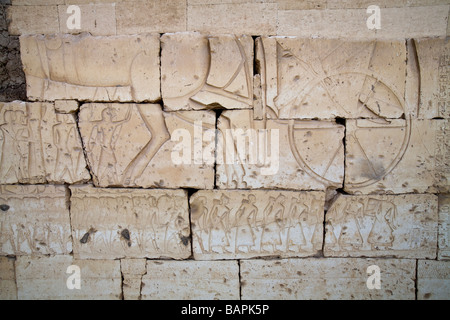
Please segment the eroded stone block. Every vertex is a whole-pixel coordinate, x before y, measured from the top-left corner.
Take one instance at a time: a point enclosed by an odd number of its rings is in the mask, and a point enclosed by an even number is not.
[[[147,274],[143,276],[142,291],[142,300],[213,300],[232,300],[239,299],[239,269],[237,261],[164,261],[147,261]]]
[[[71,186],[71,217],[72,233],[74,244],[74,256],[83,259],[150,258],[168,257],[178,259],[184,259],[191,255],[188,205],[186,192],[182,190],[135,190],[94,188],[90,186]]]
[[[116,260],[74,260],[72,256],[65,255],[63,256],[37,257],[18,257],[16,263],[16,272],[18,292],[18,298],[21,300],[65,300],[69,299],[78,300],[90,300],[121,299],[121,284],[120,261]],[[67,271],[70,266],[76,266],[79,268],[80,282],[80,289],[69,289],[67,284],[76,285],[75,280],[69,281],[69,277],[75,275],[74,269],[69,269],[69,274]]]
[[[10,21],[8,29],[11,35],[33,34],[40,34],[59,33],[58,10],[56,5],[42,6],[38,5],[18,6],[13,5],[8,7],[7,14],[7,19]]]
[[[9,103],[0,103],[0,144],[1,148],[0,167],[0,183],[4,184],[25,183],[43,183],[47,182],[60,183],[73,183],[86,181],[90,179],[89,173],[86,169],[86,164],[78,131],[74,116],[67,114],[56,114],[52,103],[32,103],[16,101]]]
[[[439,195],[439,221],[438,242],[438,260],[450,260],[450,195],[446,194],[447,195]]]
[[[55,103],[55,111],[59,113],[73,113],[77,111],[78,111],[79,105],[77,101],[75,100],[55,100],[54,105]]]
[[[182,110],[214,108],[218,105],[230,109],[252,108],[253,104],[253,39],[249,36],[235,36],[231,35],[211,36],[206,36],[199,33],[176,33],[174,34],[164,34],[161,38],[162,54],[161,61],[161,88],[164,105],[167,110]]]
[[[0,255],[28,255],[69,254],[72,250],[72,242],[71,237],[69,212],[66,201],[66,188],[63,186],[41,185],[36,186],[14,185],[4,185],[0,187],[0,206],[1,240]]]
[[[321,192],[264,191],[260,190],[250,191],[201,191],[196,192],[190,199],[191,218],[193,237],[193,249],[195,259],[207,260],[216,259],[237,259],[264,256],[299,257],[304,256],[312,256],[322,249],[323,235],[323,221],[325,194]]]
[[[306,258],[308,259],[260,260],[242,260],[240,264],[241,268],[242,300],[255,300],[259,299],[268,300],[274,299],[278,300],[325,299],[330,300],[353,299],[357,300],[370,299],[392,299],[415,300],[415,260],[401,259],[358,259],[352,258],[344,259],[340,258],[322,259]],[[373,265],[379,266],[381,274],[381,289],[368,289],[367,284],[368,277],[367,268]]]
[[[160,99],[159,44],[159,35],[154,34],[144,34],[125,36],[110,36],[106,37],[92,36],[86,33],[78,35],[61,34],[57,35],[33,35],[20,37],[21,49],[21,55],[27,82],[27,95],[30,100],[46,100],[69,99],[93,101],[154,101]]]
[[[0,300],[17,300],[17,292],[15,272],[15,260],[12,258],[4,257],[0,257]]]
[[[93,35],[105,36],[110,35],[116,35],[116,8],[114,3],[94,3],[77,5],[80,11],[80,28],[76,28],[68,29],[68,19],[70,27],[71,18],[75,13],[71,10],[68,11],[69,6],[74,4],[74,1],[69,1],[67,5],[62,5],[58,6],[59,21],[61,33],[75,33],[88,32]]]
[[[339,196],[332,205],[326,215],[326,231],[324,251],[324,256],[358,257],[394,256],[400,258],[436,259],[438,219],[437,210],[438,203],[436,195],[410,194],[403,195]]]
[[[432,261],[418,260],[417,281],[417,300],[450,300],[450,261]]]
[[[152,104],[115,104],[84,104],[81,108],[79,116],[79,123],[80,131],[95,184],[102,187],[109,186],[176,188],[187,187],[202,189],[213,189],[214,179],[215,114],[210,111],[197,112],[191,111],[168,113],[162,112],[160,105]]]
[[[123,285],[122,287],[124,300],[141,300],[141,293],[142,277],[146,272],[146,266],[147,262],[146,259],[121,259],[121,269],[123,280]]]

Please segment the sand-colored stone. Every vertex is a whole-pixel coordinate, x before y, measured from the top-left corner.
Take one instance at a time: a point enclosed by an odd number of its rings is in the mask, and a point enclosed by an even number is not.
[[[418,260],[417,281],[417,300],[450,300],[450,261],[432,261]]]
[[[67,254],[72,251],[72,246],[69,211],[67,206],[66,189],[64,186],[41,185],[34,186],[18,185],[4,185],[0,187],[0,212],[1,232],[0,255],[30,255]]]
[[[254,190],[250,191],[227,190],[201,191],[196,192],[190,199],[191,218],[194,258],[198,260],[229,259],[239,259],[266,256],[297,257],[312,256],[322,249],[325,193],[316,191],[306,192]]]
[[[83,104],[79,116],[79,127],[95,184],[102,187],[109,186],[175,188],[186,187],[202,189],[212,189],[214,184],[214,160],[215,114],[210,111],[188,111],[172,113],[163,113],[159,104],[114,104]],[[190,151],[186,150],[185,154],[187,158],[185,163],[180,163],[171,155],[183,153],[177,148],[183,143],[189,147]],[[181,141],[180,135],[188,135],[185,140]]]
[[[87,171],[80,138],[74,116],[70,114],[56,114],[53,103],[25,102],[16,101],[9,103],[0,103],[0,184],[29,183],[43,183],[47,182],[62,183],[73,183],[87,181],[90,177]]]
[[[308,258],[306,259],[259,260],[242,260],[240,264],[242,290],[242,299],[247,300],[270,299],[285,300],[297,300],[310,299],[315,300],[380,299],[415,300],[415,260],[401,259],[378,259],[336,258],[320,259]],[[376,265],[380,268],[381,276],[381,289],[368,289],[366,282],[371,274],[367,273],[367,268],[372,265]]]
[[[59,113],[73,113],[78,111],[79,107],[79,103],[75,100],[55,100],[54,104],[55,106],[55,111]]]
[[[123,296],[124,300],[141,300],[141,291],[142,277],[146,272],[146,266],[147,262],[146,259],[121,259],[121,269],[123,280],[123,287],[122,285],[123,292]]]
[[[218,142],[216,172],[217,176],[216,183],[220,189],[272,188],[306,190],[324,190],[328,187],[338,187],[342,185],[344,170],[344,147],[342,141],[344,134],[344,127],[332,121],[307,121],[273,120],[262,121],[254,120],[253,112],[248,110],[223,111],[218,122],[219,135]],[[249,143],[246,135],[251,138]],[[255,157],[251,158],[254,150]]]
[[[63,256],[37,257],[18,257],[16,261],[16,273],[18,293],[18,299],[23,300],[112,300],[121,299],[122,292],[121,287],[120,261],[116,260],[77,260],[71,256],[65,255]],[[70,276],[74,276],[74,271],[67,273],[68,267],[74,265],[80,267],[80,275],[81,285],[80,289],[69,289],[67,285]]]
[[[403,101],[406,69],[406,49],[404,41],[354,41],[269,37],[257,38],[256,58],[260,69],[262,87],[267,88],[263,105],[265,118],[277,119],[332,119],[336,117],[349,118],[399,118],[406,112]]]
[[[7,18],[10,22],[8,28],[9,33],[12,35],[37,34],[50,34],[59,32],[58,9],[56,5],[46,6],[33,5],[27,6],[13,6],[8,6],[7,13]]]
[[[165,34],[161,37],[161,89],[165,109],[172,110],[206,109],[221,106],[228,109],[252,108],[253,104],[253,39],[249,36],[222,35],[218,36],[207,36],[193,32]]]
[[[63,34],[57,35],[37,35],[20,37],[21,55],[27,82],[27,95],[30,100],[48,100],[69,99],[93,101],[135,101],[139,102],[159,100],[160,96],[159,47],[159,34],[144,34],[125,36],[92,36],[86,33],[78,35]]]
[[[15,272],[15,259],[7,257],[0,257],[0,300],[17,300],[17,292]]]
[[[75,258],[88,259],[146,258],[158,258],[165,257],[179,259],[184,259],[191,255],[188,204],[186,191],[180,190],[144,190],[110,189],[94,188],[90,186],[71,186],[71,221],[73,241],[73,250]]]
[[[11,0],[11,4],[14,5],[33,5],[37,6],[37,5],[41,6],[56,5],[64,4],[65,0]],[[75,3],[76,3],[77,0],[72,1]],[[89,0],[91,1],[93,0]]]
[[[437,246],[438,216],[438,200],[436,195],[412,194],[406,195],[386,195],[354,196],[340,195],[328,210],[326,216],[326,229],[324,255],[328,257],[368,257],[391,256],[402,258],[436,259]]]
[[[439,195],[439,220],[438,243],[438,260],[450,260],[450,195],[446,194],[441,194],[443,195]]]
[[[147,273],[143,277],[142,282],[142,300],[235,300],[239,299],[239,267],[237,261],[172,261],[154,260],[152,261],[147,261]]]
[[[400,119],[373,121],[362,119],[346,121],[346,167],[345,190],[351,193],[367,194],[376,193],[433,193],[440,192],[445,193],[449,191],[450,175],[449,159],[450,155],[449,134],[449,119],[421,120],[406,120]]]

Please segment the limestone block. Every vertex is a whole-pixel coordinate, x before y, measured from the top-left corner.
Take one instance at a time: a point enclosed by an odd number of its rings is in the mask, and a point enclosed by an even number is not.
[[[90,186],[71,186],[71,215],[72,235],[74,243],[73,253],[76,258],[87,259],[147,258],[155,258],[166,257],[178,259],[183,259],[191,256],[188,202],[186,192],[182,190],[142,190],[110,189],[94,188]]]
[[[96,4],[92,3],[88,4],[77,5],[80,11],[80,28],[75,28],[69,29],[67,23],[68,20],[70,20],[74,13],[71,9],[68,12],[69,5],[62,5],[58,6],[59,21],[61,33],[75,33],[88,32],[93,35],[103,36],[116,35],[116,8],[114,3]],[[74,5],[71,1],[70,5]]]
[[[432,261],[418,260],[417,283],[417,300],[450,300],[450,261]]]
[[[75,100],[55,100],[54,105],[55,103],[55,111],[59,113],[73,113],[78,111],[79,107],[79,105],[77,101]]]
[[[25,6],[13,6],[8,6],[7,13],[7,19],[10,21],[8,29],[11,35],[34,34],[50,34],[59,32],[58,10],[56,5],[44,6],[35,5]]]
[[[336,117],[349,118],[399,118],[406,112],[403,99],[405,87],[406,61],[406,49],[404,41],[353,41],[273,37],[263,37],[257,39],[256,59],[260,69],[262,87],[267,88],[265,102],[263,106],[265,117],[270,119],[332,119]]]
[[[446,194],[447,195],[439,195],[439,221],[438,242],[438,260],[450,260],[450,195]]]
[[[16,273],[18,292],[18,299],[23,300],[102,300],[121,299],[121,284],[120,261],[116,260],[74,260],[72,256],[65,255],[63,256],[37,257],[18,257],[16,263]],[[79,267],[80,283],[80,289],[72,288],[76,281],[68,277],[75,277],[76,273],[71,269],[67,269],[71,266],[75,266]]]
[[[199,33],[188,32],[186,33],[164,34],[161,38],[161,89],[165,108],[169,110],[183,110],[213,108],[219,105],[228,109],[252,108],[253,104],[253,39],[249,36],[222,35],[218,36],[206,36]]]
[[[56,114],[52,103],[34,103],[16,101],[9,103],[0,103],[0,184],[27,183],[43,183],[47,182],[62,183],[73,183],[86,181],[90,179],[83,153],[81,142],[74,116],[67,114]]]
[[[23,5],[27,6],[29,5],[33,5],[38,6],[36,5],[42,6],[57,5],[64,4],[64,1],[66,0],[12,0],[12,5]],[[76,3],[75,2],[76,0],[72,2]],[[70,0],[71,2],[73,1],[71,0]]]
[[[449,119],[426,120],[396,119],[390,119],[375,121],[364,119],[346,120],[346,167],[345,190],[351,193],[369,194],[374,193],[406,193],[410,192],[419,193],[448,192],[449,188],[450,174]]]
[[[344,134],[344,127],[332,121],[254,120],[253,112],[249,110],[223,111],[218,121],[217,174],[217,186],[221,189],[235,189],[278,188],[304,190],[324,190],[328,187],[334,187],[339,188],[342,184],[344,172],[344,147],[342,141]]]
[[[0,257],[0,300],[17,300],[17,292],[15,272],[15,260],[11,258],[5,257]]]
[[[320,300],[340,300],[353,299],[357,300],[380,299],[415,300],[415,260],[401,259],[362,259],[350,258],[346,259],[338,258],[320,259],[309,258],[305,259],[263,260],[242,260],[240,264],[241,270],[242,300],[256,300],[260,299],[269,300],[301,300],[305,299]],[[373,265],[379,266],[381,275],[381,289],[369,289],[366,284],[370,274],[366,269]]]
[[[326,215],[326,231],[324,251],[324,255],[328,257],[365,257],[394,256],[400,258],[436,259],[437,246],[438,215],[437,212],[438,204],[436,195],[412,194],[407,195],[339,196],[332,205]]]
[[[144,34],[125,36],[92,36],[86,33],[76,35],[65,34],[55,35],[37,35],[20,37],[21,55],[27,82],[27,95],[30,100],[46,100],[69,99],[93,101],[135,101],[139,102],[148,101],[154,101],[160,99],[159,43],[159,35]]]
[[[122,287],[124,300],[139,300],[141,297],[141,291],[142,277],[146,272],[146,259],[121,259],[121,269],[123,280],[123,285]]]
[[[163,113],[160,105],[152,104],[114,104],[83,104],[79,116],[79,125],[89,164],[91,168],[95,185],[103,187],[110,186],[175,188],[186,187],[202,189],[213,189],[214,179],[215,114],[210,111],[188,111],[172,113]]]
[[[36,186],[16,185],[4,185],[0,187],[0,214],[1,230],[0,255],[37,255],[60,254],[69,254],[72,250],[72,244],[70,226],[70,219],[69,212],[66,201],[66,190],[64,186],[41,185]]]
[[[206,191],[200,190],[190,198],[191,218],[194,258],[201,260],[224,259],[238,259],[265,256],[298,257],[311,256],[317,254],[322,249],[323,235],[323,222],[325,193],[316,191],[307,192],[277,191],[265,191],[261,190],[249,191],[222,191],[216,190]]]
[[[147,274],[143,276],[142,291],[142,300],[230,300],[234,300],[239,299],[239,267],[237,261],[164,261],[147,261]]]

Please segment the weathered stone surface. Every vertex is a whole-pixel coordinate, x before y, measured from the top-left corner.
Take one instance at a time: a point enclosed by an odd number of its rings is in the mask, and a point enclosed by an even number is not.
[[[4,257],[0,257],[0,300],[17,300],[17,292],[15,272],[15,260],[12,258]]]
[[[242,289],[242,299],[246,300],[265,299],[263,300],[279,299],[283,300],[288,299],[296,300],[305,299],[325,299],[329,300],[348,299],[360,300],[365,299],[391,299],[414,300],[415,296],[415,260],[401,259],[360,259],[352,258],[344,259],[340,258],[320,259],[308,258],[306,259],[264,260],[242,260],[240,264]],[[368,289],[366,282],[369,276],[366,269],[372,265],[376,265],[380,268],[381,276],[381,289]]]
[[[351,193],[400,193],[449,192],[450,174],[449,160],[450,155],[449,132],[449,119],[423,120],[388,119],[381,121],[372,121],[364,119],[346,120],[346,149],[345,190]]]
[[[72,250],[72,243],[71,239],[69,211],[66,202],[66,189],[62,186],[42,185],[36,186],[14,185],[4,185],[0,187],[0,216],[1,228],[0,255],[35,255],[58,254],[69,254]]]
[[[85,33],[78,35],[37,35],[20,37],[22,60],[27,81],[27,95],[30,100],[46,100],[69,99],[95,101],[154,101],[160,99],[159,44],[159,35],[144,34],[125,36],[112,36],[104,37],[94,36]]]
[[[191,255],[188,205],[186,192],[182,190],[142,190],[110,189],[94,188],[90,186],[71,186],[71,221],[74,246],[73,250],[75,258],[88,259],[146,258],[153,258],[168,257],[178,259],[184,259]]]
[[[439,221],[438,242],[438,260],[450,260],[450,195],[446,194],[447,195],[439,195]]]
[[[354,41],[269,37],[257,38],[256,58],[260,69],[262,87],[267,88],[263,105],[265,118],[294,119],[332,119],[336,117],[351,118],[397,118],[406,113],[403,102],[406,68],[406,49],[404,41],[385,42],[381,41]]]
[[[254,120],[253,112],[246,110],[224,111],[219,118],[218,125],[219,133],[217,155],[217,186],[222,189],[245,188],[273,188],[305,190],[324,190],[328,187],[338,187],[342,185],[344,170],[344,150],[342,140],[344,136],[344,127],[332,121],[326,121]]]
[[[323,235],[323,219],[325,194],[321,192],[264,191],[260,190],[252,191],[204,191],[200,190],[190,198],[194,258],[202,260],[223,259],[237,259],[264,256],[298,257],[303,256],[312,256],[322,249]]]
[[[215,114],[210,111],[190,111],[171,113],[163,113],[159,104],[83,104],[79,116],[79,124],[80,130],[93,176],[94,183],[99,186],[133,186],[168,188],[188,187],[202,189],[212,189],[214,184],[214,148],[215,126]],[[173,156],[174,151],[177,155],[181,152],[186,158],[186,162],[180,164]],[[187,144],[190,150],[177,151],[181,143]],[[180,136],[186,139],[179,143]]]
[[[58,10],[56,5],[46,6],[33,5],[31,6],[8,6],[7,15],[9,22],[9,32],[11,35],[34,34],[45,34],[58,33],[59,31]]]
[[[239,269],[237,261],[191,261],[147,261],[147,274],[143,276],[142,291],[142,300],[207,300],[218,299],[222,300],[239,299]]]
[[[59,113],[72,113],[78,111],[79,105],[77,101],[75,100],[55,100],[54,105],[55,103],[55,111]]]
[[[141,293],[142,277],[146,272],[146,259],[121,259],[121,269],[123,280],[123,285],[122,287],[124,300],[141,300]]]
[[[66,114],[56,114],[52,103],[32,103],[15,101],[10,103],[0,103],[0,151],[0,183],[4,184],[25,183],[42,183],[46,182],[65,183],[73,183],[85,181],[90,178],[84,157],[80,138],[74,116]]]
[[[77,5],[80,10],[80,28],[69,29],[66,22],[75,14],[70,9],[68,13],[69,5],[63,5],[58,6],[60,30],[61,33],[75,33],[88,32],[93,35],[105,36],[110,35],[116,35],[116,7],[114,3],[96,4],[92,3],[88,4]],[[70,5],[73,5],[72,1]]]
[[[407,194],[407,195],[339,196],[332,205],[326,215],[326,231],[324,251],[324,256],[355,257],[365,257],[394,256],[400,258],[408,258],[435,259],[437,248],[437,228],[438,217],[437,210],[438,204],[436,195]]]
[[[190,32],[187,33],[164,34],[161,38],[162,55],[161,60],[161,89],[165,108],[169,110],[183,110],[213,108],[218,105],[230,109],[252,108],[253,104],[253,39],[249,36],[234,36],[230,35],[212,36],[206,36],[199,33]]]
[[[450,300],[450,261],[430,261],[418,260],[417,281],[417,300]]]
[[[39,257],[18,257],[16,261],[16,273],[18,293],[19,300],[65,300],[69,299],[78,300],[88,300],[121,299],[121,284],[120,261],[116,260],[74,260],[72,256],[65,255],[63,256]],[[67,267],[74,265],[80,267],[80,289],[69,289],[67,285],[70,281],[69,277],[75,273]]]

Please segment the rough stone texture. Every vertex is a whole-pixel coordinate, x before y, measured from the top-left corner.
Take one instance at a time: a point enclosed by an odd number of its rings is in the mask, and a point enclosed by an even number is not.
[[[450,261],[429,261],[419,260],[417,274],[418,278],[417,285],[417,300],[450,300]]]
[[[191,218],[193,237],[193,244],[194,258],[200,260],[225,259],[238,259],[265,256],[298,257],[315,255],[322,249],[323,235],[323,218],[325,194],[321,192],[257,191],[199,191],[190,198]]]
[[[320,259],[306,258],[308,259],[262,260],[242,260],[240,264],[241,268],[242,300],[256,300],[261,299],[268,300],[275,299],[280,300],[295,299],[300,300],[304,299],[323,300],[353,299],[357,300],[366,299],[381,299],[414,300],[415,296],[414,278],[416,261],[404,259],[360,259],[352,258],[344,259],[340,258]],[[369,276],[366,269],[372,265],[377,265],[381,271],[381,289],[367,289],[366,282]]]
[[[16,261],[16,275],[19,300],[90,300],[121,299],[121,284],[120,261],[116,260],[74,260],[72,256],[65,255],[63,256],[37,257],[18,257]],[[77,265],[80,269],[81,289],[69,289],[67,285],[69,278],[73,273],[67,273],[67,268],[72,265]]]
[[[188,111],[172,113],[163,113],[160,105],[152,104],[84,104],[81,108],[79,119],[80,130],[92,172],[94,183],[99,186],[132,186],[168,188],[188,187],[202,189],[212,189],[214,184],[214,155],[213,151],[215,132],[215,114],[209,111],[198,112]],[[179,164],[172,155],[180,143],[177,133],[190,135],[190,141],[183,141],[190,146],[186,155],[189,163]],[[210,136],[205,135],[208,129]]]
[[[344,134],[344,127],[332,121],[310,121],[270,120],[264,121],[254,120],[253,112],[245,110],[225,111],[221,114],[218,122],[219,136],[216,171],[217,179],[216,184],[220,189],[247,188],[274,188],[304,190],[324,190],[328,187],[338,187],[342,185],[344,172],[344,147],[342,141]],[[255,160],[250,158],[251,150],[255,150]],[[251,144],[245,139],[245,135],[250,136]]]
[[[228,109],[252,108],[253,104],[253,39],[249,36],[235,36],[231,35],[213,36],[206,36],[199,33],[186,33],[164,34],[161,38],[161,88],[164,105],[167,110],[183,110],[213,108],[219,105]]]
[[[10,21],[9,28],[9,33],[12,35],[35,34],[50,34],[59,32],[58,9],[57,5],[45,6],[34,5],[26,6],[8,6],[7,17]]]
[[[438,243],[438,260],[450,260],[450,195],[446,194],[447,195],[439,195],[439,222]]]
[[[276,119],[332,119],[336,117],[349,118],[398,118],[406,113],[403,100],[406,70],[406,48],[404,42],[368,41],[354,41],[269,37],[257,38],[256,58],[260,69],[262,87],[266,87],[263,115],[267,118]]]
[[[0,168],[0,183],[4,184],[25,183],[43,183],[47,182],[62,183],[74,183],[86,181],[90,179],[83,153],[81,142],[74,116],[70,115],[56,114],[52,103],[26,102],[15,101],[10,103],[0,103],[0,143],[1,147]]]
[[[123,296],[124,300],[141,300],[141,293],[142,277],[146,272],[146,266],[147,262],[146,259],[121,259],[121,269],[123,280]]]
[[[239,267],[237,261],[194,261],[147,261],[147,274],[143,276],[142,291],[142,300],[218,300],[232,300],[239,299]]]
[[[154,101],[160,99],[159,44],[159,35],[144,34],[125,36],[118,36],[98,37],[84,33],[79,35],[33,35],[20,37],[22,61],[27,81],[27,95],[30,100],[46,100],[69,99],[96,101]]]
[[[88,259],[146,258],[157,258],[166,257],[178,259],[185,259],[191,255],[188,205],[186,192],[182,190],[145,190],[107,189],[95,188],[88,186],[71,186],[71,219],[73,242],[73,250],[75,258]]]
[[[12,258],[4,257],[0,257],[0,300],[17,300],[17,292],[15,272],[15,260]]]
[[[54,105],[55,103],[55,111],[58,113],[72,113],[78,111],[79,105],[77,101],[75,100],[55,100]]]
[[[0,255],[30,255],[28,256],[55,254],[69,254],[72,250],[72,243],[70,227],[70,220],[68,207],[66,201],[66,188],[62,186],[42,185],[38,186],[4,185],[0,187],[0,218],[1,228]]]
[[[328,257],[361,257],[394,256],[398,258],[406,258],[435,259],[437,248],[438,201],[436,195],[423,195],[415,194],[408,195],[339,196],[329,209],[326,215],[326,231],[324,251],[324,255]]]
[[[448,192],[450,176],[449,163],[449,120],[407,120],[397,119],[374,122],[362,119],[346,121],[346,147],[345,190],[351,193],[401,193]]]

